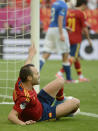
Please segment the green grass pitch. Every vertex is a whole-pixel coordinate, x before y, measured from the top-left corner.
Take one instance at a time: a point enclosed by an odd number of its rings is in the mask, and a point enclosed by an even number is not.
[[[23,126],[15,125],[11,123],[7,120],[7,116],[13,105],[0,105],[0,131],[27,131],[27,130],[31,131],[35,130],[33,131],[98,131],[98,118],[91,117],[79,115],[76,116],[71,118],[63,118],[57,121],[53,121],[47,122],[48,121],[42,122],[40,122],[33,125]],[[87,112],[91,113],[98,114],[98,61],[87,61],[81,60],[82,65],[82,69],[84,74],[87,78],[90,78],[90,82],[86,83],[69,84],[65,84],[65,89],[64,91],[65,95],[69,96],[73,96],[79,98],[81,102],[81,107],[80,105],[81,112]],[[55,79],[55,75],[56,73],[59,69],[61,65],[61,61],[47,61],[40,74],[41,78],[41,88],[42,88],[49,82],[54,79]],[[72,75],[74,79],[77,79],[77,76],[75,71],[73,67],[72,68]],[[4,68],[2,67],[0,67],[0,68]],[[10,66],[9,67],[10,69]]]

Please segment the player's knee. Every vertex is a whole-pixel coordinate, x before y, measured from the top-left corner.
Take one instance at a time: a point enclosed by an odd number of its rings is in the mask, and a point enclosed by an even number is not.
[[[80,100],[76,98],[73,98],[72,100],[74,104],[78,109],[80,105]]]
[[[8,116],[8,120],[10,121],[10,113]]]
[[[60,86],[64,86],[64,78],[57,78],[57,81]]]

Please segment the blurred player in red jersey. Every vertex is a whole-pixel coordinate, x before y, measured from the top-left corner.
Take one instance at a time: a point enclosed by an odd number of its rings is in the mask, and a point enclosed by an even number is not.
[[[47,85],[37,94],[36,93],[33,87],[35,86],[33,85],[38,85],[40,81],[40,77],[38,72],[34,65],[30,64],[32,63],[33,56],[35,55],[36,51],[35,47],[32,45],[29,50],[29,55],[26,61],[24,66],[20,69],[19,77],[15,85],[15,88],[13,93],[13,97],[14,105],[11,111],[8,116],[8,119],[12,122],[16,124],[23,125],[27,125],[35,123],[37,120],[37,122],[46,120],[58,118],[60,117],[69,115],[75,113],[79,107],[80,102],[78,99],[74,98],[64,101],[63,90],[64,84],[64,80],[63,78],[59,79],[58,78]],[[57,102],[58,101],[62,103],[57,105],[52,106],[52,102],[53,104],[55,97]],[[62,89],[62,94],[61,92]],[[59,92],[60,90],[60,94]]]
[[[70,60],[71,64],[74,63],[75,68],[77,72],[79,79],[80,82],[85,82],[89,81],[88,79],[83,76],[80,63],[79,59],[78,55],[79,57],[80,42],[81,44],[82,38],[82,32],[84,32],[88,40],[90,46],[92,46],[92,43],[89,36],[88,29],[86,24],[86,20],[85,16],[83,12],[87,7],[87,0],[77,0],[77,4],[75,9],[69,9],[67,17],[67,25],[70,29],[71,27],[71,31],[69,31],[70,49],[71,47],[70,57],[71,55]],[[62,68],[56,75],[58,76],[63,75],[64,69]]]

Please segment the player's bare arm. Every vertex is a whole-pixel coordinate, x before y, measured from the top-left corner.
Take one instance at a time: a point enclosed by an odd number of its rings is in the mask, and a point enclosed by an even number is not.
[[[28,56],[27,60],[26,60],[24,65],[31,64],[32,62],[32,60],[36,53],[36,48],[35,50],[34,42],[30,47],[29,49]]]
[[[87,27],[84,27],[83,30],[84,34],[85,32],[86,37],[88,40],[90,46],[92,46],[92,42],[90,38],[89,32]]]
[[[65,38],[63,34],[63,29],[62,25],[63,27],[63,22],[64,16],[59,15],[58,20],[58,24],[60,36],[60,40],[63,41],[65,41]]]
[[[12,109],[8,116],[8,120],[9,120],[14,123],[16,124],[23,125],[28,125],[36,123],[36,122],[31,120],[24,122],[18,119],[18,112],[16,110]]]

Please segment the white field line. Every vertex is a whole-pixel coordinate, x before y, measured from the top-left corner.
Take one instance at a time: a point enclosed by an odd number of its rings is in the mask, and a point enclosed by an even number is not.
[[[78,114],[80,115],[92,117],[98,118],[98,114],[91,113],[85,112],[79,112]]]
[[[15,103],[13,102],[1,102],[0,104],[7,105],[9,104],[10,105]]]

